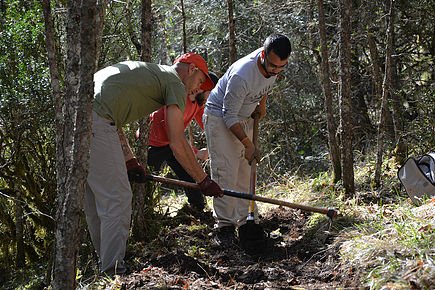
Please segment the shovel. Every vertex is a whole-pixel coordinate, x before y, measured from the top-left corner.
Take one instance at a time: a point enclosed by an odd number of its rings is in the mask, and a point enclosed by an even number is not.
[[[245,224],[241,225],[238,230],[239,237],[239,241],[242,248],[249,252],[261,251],[267,245],[267,241],[265,233],[263,229],[259,224],[255,223],[255,202],[252,198],[249,204],[248,216]],[[250,181],[250,188],[249,192],[252,197],[256,196],[255,195],[256,181],[256,169],[258,160],[252,160],[251,164]],[[258,142],[259,112],[253,115],[254,120],[253,131],[253,136],[252,141],[256,149],[257,148]]]

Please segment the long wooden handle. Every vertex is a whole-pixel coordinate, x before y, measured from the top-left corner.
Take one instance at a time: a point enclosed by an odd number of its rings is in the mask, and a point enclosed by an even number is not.
[[[281,200],[275,199],[239,192],[228,190],[224,190],[224,194],[228,196],[245,199],[258,201],[267,203],[289,207],[295,209],[299,209],[304,211],[313,212],[319,213],[327,215],[330,219],[337,217],[338,213],[336,209],[330,208],[321,208],[304,205],[298,204],[293,203]],[[199,186],[195,183],[188,182],[175,179],[168,178],[154,175],[148,175],[145,177],[149,180],[182,187],[186,188],[199,189]]]
[[[250,188],[249,192],[251,195],[255,195],[256,189],[257,174],[256,173],[257,162],[261,161],[259,160],[253,160],[251,161],[250,182]],[[254,118],[253,130],[253,134],[252,141],[256,151],[257,149],[258,144],[259,124],[259,113],[254,113],[253,120]],[[254,216],[254,212],[255,206],[254,200],[251,200],[251,201],[249,205],[249,215]]]

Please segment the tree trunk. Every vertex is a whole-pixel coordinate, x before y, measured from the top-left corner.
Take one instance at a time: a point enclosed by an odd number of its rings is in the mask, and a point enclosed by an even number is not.
[[[331,87],[329,67],[329,57],[328,52],[326,31],[325,18],[323,7],[323,0],[318,0],[319,18],[320,49],[321,54],[320,73],[321,84],[323,90],[325,103],[324,103],[326,114],[328,135],[329,147],[330,153],[329,153],[332,164],[333,172],[333,182],[337,183],[342,177],[339,145],[336,137],[337,129],[334,118],[333,109],[333,97]]]
[[[127,32],[130,37],[130,39],[135,47],[138,54],[140,56],[142,50],[140,41],[137,37],[136,33],[135,32],[135,27],[132,21],[133,19],[133,12],[132,5],[130,0],[127,0],[125,5],[126,15],[127,29],[126,27]]]
[[[46,45],[47,51],[51,85],[52,95],[54,100],[56,116],[55,114],[56,142],[56,156],[61,156],[58,151],[61,147],[61,143],[59,139],[62,125],[62,108],[63,106],[62,91],[60,79],[59,65],[58,61],[60,53],[56,45],[56,38],[54,27],[54,23],[51,11],[51,5],[50,0],[43,0],[42,3],[44,16],[45,26]],[[46,273],[46,283],[50,285],[53,263],[51,254],[49,258],[49,268]],[[56,169],[62,171],[62,172],[57,171],[57,175],[62,174],[64,168],[57,165]],[[56,178],[59,182],[59,177]]]
[[[394,128],[394,141],[395,145],[394,154],[399,164],[403,163],[407,157],[407,143],[406,145],[403,138],[404,132],[404,112],[399,95],[396,93],[396,89],[398,86],[397,82],[400,81],[397,75],[397,68],[396,64],[395,57],[392,56],[396,54],[395,51],[395,16],[394,1],[389,1],[389,5],[388,5],[390,17],[386,19],[389,21],[391,44],[390,42],[391,50],[391,71],[389,91],[389,95],[391,96],[392,104],[392,116]]]
[[[69,178],[72,158],[71,153],[73,149],[73,137],[71,133],[74,131],[74,99],[78,90],[79,79],[78,81],[79,69],[80,35],[75,32],[80,31],[80,8],[78,2],[72,0],[68,5],[67,32],[67,53],[65,93],[65,97],[62,104],[61,111],[56,111],[56,117],[60,123],[57,128],[56,136],[57,142],[56,146],[57,148],[56,164],[57,172],[57,204],[55,238],[55,250],[52,287],[55,289],[67,288],[65,289],[75,289],[75,272],[78,240],[77,239],[78,235],[73,236],[72,233],[77,233],[80,215],[79,214],[77,196],[69,196],[67,184]]]
[[[64,104],[64,112],[56,112],[57,114],[64,113],[63,126],[58,134],[57,153],[58,184],[57,209],[56,216],[57,226],[55,232],[55,249],[53,278],[52,285],[53,289],[76,289],[76,263],[80,242],[82,207],[88,167],[91,127],[91,103],[93,96],[93,76],[95,69],[96,44],[95,39],[96,13],[96,0],[83,0],[82,2],[72,1],[68,2],[67,37],[67,56],[66,89]]]
[[[16,213],[15,211],[16,227],[15,233],[16,237],[16,265],[18,269],[24,268],[25,264],[24,238],[23,214],[23,209],[21,203],[22,201],[20,188],[19,190],[18,185],[16,189],[15,187],[16,194],[15,205]]]
[[[181,8],[182,16],[183,40],[183,52],[186,53],[187,51],[187,44],[186,27],[186,16],[185,11],[184,2],[185,1],[181,0]]]
[[[390,2],[389,12],[387,15],[388,26],[387,27],[386,53],[385,60],[385,73],[382,88],[382,96],[380,118],[378,126],[377,147],[377,155],[375,173],[374,183],[375,187],[379,188],[381,184],[381,176],[383,156],[384,145],[385,131],[385,123],[387,106],[391,85],[391,68],[392,46],[393,24],[392,20],[393,12],[393,0],[389,0]]]
[[[235,40],[235,21],[234,17],[233,0],[227,0],[228,10],[228,19],[229,39],[229,66],[237,60],[237,54]]]
[[[147,208],[152,208],[146,199],[146,196],[152,196],[152,188],[150,183],[143,184],[133,184],[132,219],[132,234],[134,239],[143,241],[148,239],[149,235],[147,216]],[[142,6],[141,21],[142,25],[141,32],[141,60],[149,62],[151,61],[151,51],[152,45],[151,41],[152,37],[152,19],[151,0],[142,0]],[[149,131],[149,125],[148,118],[142,118],[139,123],[139,129],[141,133],[139,137],[136,156],[142,165],[146,166],[147,162],[147,154]]]
[[[149,62],[151,61],[152,45],[152,12],[151,8],[152,2],[151,0],[142,0],[141,27],[141,44],[142,42],[141,51],[141,55],[140,59],[143,61]]]
[[[42,3],[44,16],[45,26],[46,45],[47,49],[49,68],[50,74],[51,86],[53,97],[55,101],[55,108],[56,112],[60,111],[62,106],[61,103],[61,90],[59,70],[58,63],[57,61],[59,53],[58,49],[56,45],[56,36],[54,30],[54,25],[52,16],[51,11],[51,5],[50,0],[43,0]],[[58,122],[55,123],[58,124]]]
[[[101,53],[102,43],[102,38],[103,30],[105,22],[105,18],[107,2],[105,1],[98,1],[97,4],[97,10],[96,29],[95,36],[96,46],[96,53],[95,57],[96,61],[96,70],[98,70],[99,66],[99,62]]]
[[[341,147],[342,157],[343,185],[345,189],[345,192],[348,197],[353,196],[355,192],[354,181],[352,137],[353,131],[352,119],[351,76],[351,55],[350,38],[351,24],[350,20],[352,0],[340,0],[340,50],[339,54],[340,64],[340,115],[342,134],[341,138],[342,142],[342,149]]]
[[[372,29],[371,28],[368,32],[368,43],[372,65],[373,78],[374,86],[374,99],[377,100],[381,100],[382,94],[382,75],[381,68],[379,64],[379,56],[378,51],[374,37],[374,32],[373,34]],[[376,101],[377,105],[378,101]]]

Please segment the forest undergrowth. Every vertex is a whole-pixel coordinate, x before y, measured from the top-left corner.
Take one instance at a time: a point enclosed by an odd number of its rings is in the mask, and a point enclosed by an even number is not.
[[[346,198],[340,185],[330,185],[330,175],[324,173],[301,177],[290,173],[271,185],[264,184],[258,185],[258,194],[271,198],[320,207],[337,208],[340,215],[331,222],[326,216],[259,202],[260,223],[269,235],[267,247],[255,253],[246,253],[238,246],[222,249],[213,244],[213,219],[210,212],[197,218],[189,209],[182,191],[160,188],[161,200],[159,206],[162,227],[158,237],[147,243],[137,242],[129,244],[127,258],[130,270],[125,276],[103,277],[98,275],[96,260],[90,241],[83,242],[77,278],[79,289],[339,289],[431,289],[435,283],[434,245],[435,239],[435,200],[427,200],[420,206],[413,204],[399,184],[396,174],[398,166],[393,159],[384,162],[383,183],[382,189],[374,190],[370,184],[375,164],[367,160],[356,167],[355,173],[357,192],[355,196]],[[40,265],[31,271],[35,275],[11,275],[11,280],[5,285],[5,289],[44,289],[44,272],[49,266]],[[211,199],[208,204],[211,209]]]

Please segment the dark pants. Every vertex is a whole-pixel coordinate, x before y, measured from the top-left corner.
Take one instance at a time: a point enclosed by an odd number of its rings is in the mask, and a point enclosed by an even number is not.
[[[168,145],[161,147],[149,146],[148,151],[148,164],[152,169],[154,171],[160,171],[163,163],[166,162],[168,166],[172,169],[179,179],[184,181],[191,182],[195,182],[192,177],[188,174],[174,156],[172,151]],[[202,210],[204,209],[205,203],[204,197],[200,190],[190,189],[185,189],[186,196],[188,197],[188,201],[191,206],[197,209]]]

